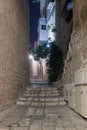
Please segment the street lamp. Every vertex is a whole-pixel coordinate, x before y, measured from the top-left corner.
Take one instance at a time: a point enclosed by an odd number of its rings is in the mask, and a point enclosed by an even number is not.
[[[29,57],[29,59],[33,59],[33,55],[30,54]]]

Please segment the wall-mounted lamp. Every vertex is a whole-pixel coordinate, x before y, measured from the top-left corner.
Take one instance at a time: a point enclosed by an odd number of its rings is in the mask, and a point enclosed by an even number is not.
[[[30,54],[29,57],[29,59],[33,59],[33,55]]]

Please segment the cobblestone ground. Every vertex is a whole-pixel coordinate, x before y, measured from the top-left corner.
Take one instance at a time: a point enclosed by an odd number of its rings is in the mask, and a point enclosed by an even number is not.
[[[32,104],[32,100],[31,100],[29,105],[24,105],[20,103],[14,106],[5,112],[0,115],[0,130],[87,130],[87,120],[86,120],[79,116],[79,115],[69,108],[68,108],[66,104],[65,105],[63,104],[49,105],[51,106],[44,104],[46,105],[39,106],[37,103],[37,106],[30,105]],[[40,96],[39,99],[38,104],[40,101]],[[58,97],[57,96],[59,102],[59,95]],[[39,92],[38,95],[40,94]],[[45,99],[46,101],[46,96]]]

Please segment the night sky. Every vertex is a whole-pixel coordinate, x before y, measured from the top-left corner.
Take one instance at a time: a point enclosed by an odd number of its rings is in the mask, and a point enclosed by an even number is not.
[[[37,39],[37,35],[38,23],[38,19],[40,16],[40,4],[38,3],[32,3],[32,0],[29,0],[30,6],[30,43],[32,46],[33,47],[35,39],[36,41]]]

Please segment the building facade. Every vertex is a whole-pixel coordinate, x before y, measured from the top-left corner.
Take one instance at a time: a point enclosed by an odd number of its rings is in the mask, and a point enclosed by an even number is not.
[[[47,19],[45,18],[39,18],[39,22],[38,31],[38,44],[40,45],[48,40],[47,26]]]
[[[44,18],[45,16],[45,4],[46,0],[40,0],[40,14],[41,18]]]
[[[47,28],[48,38],[48,42],[52,42],[56,40],[56,34],[55,36],[56,32],[56,11],[55,2],[49,2],[46,10],[47,24]]]
[[[28,9],[29,7],[27,1],[28,0],[0,0],[0,110],[3,110],[8,107],[15,103],[15,102],[20,95],[22,95],[22,94],[28,85],[29,83],[29,67],[28,63],[29,43],[29,15]]]

